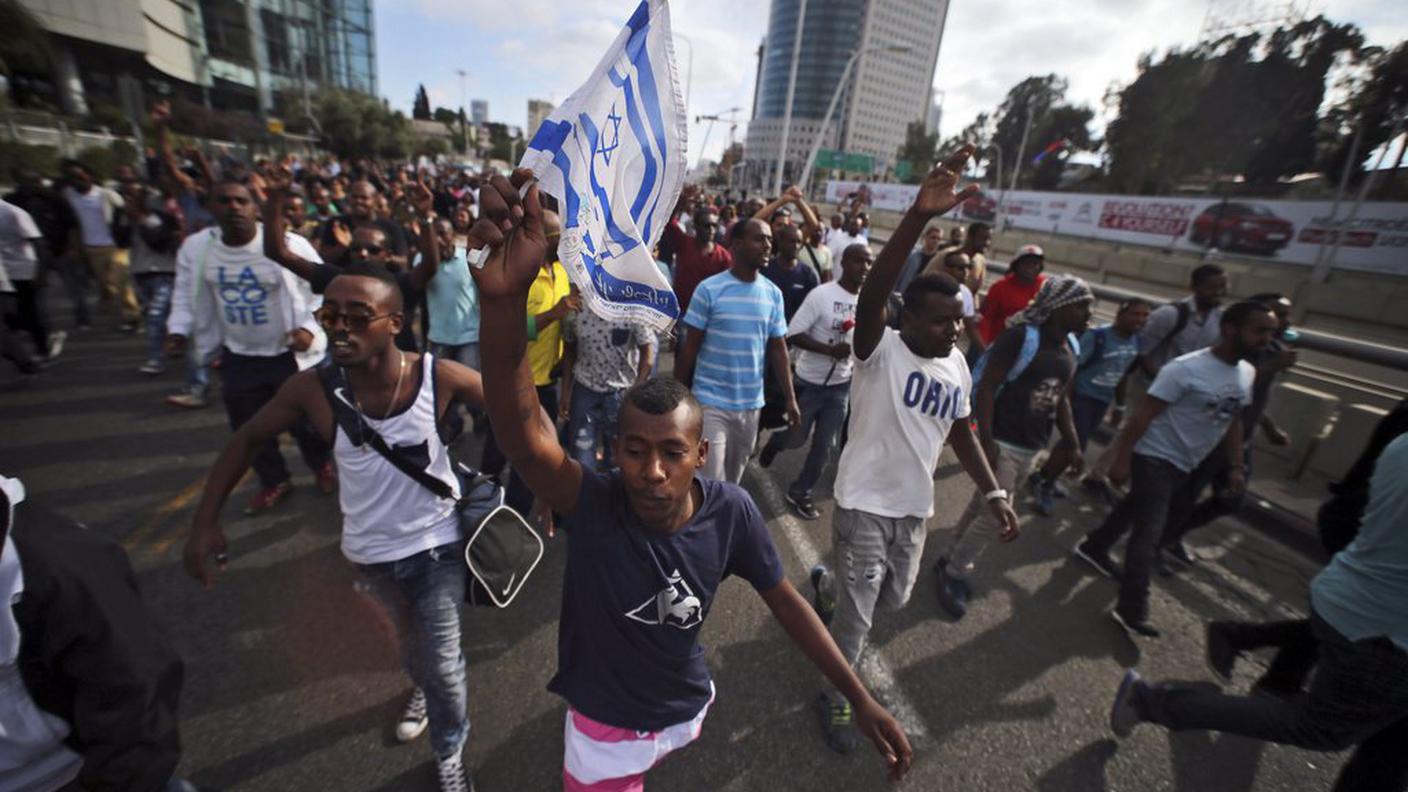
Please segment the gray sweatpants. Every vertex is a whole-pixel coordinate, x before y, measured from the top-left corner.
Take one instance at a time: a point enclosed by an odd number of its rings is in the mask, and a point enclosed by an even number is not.
[[[867,512],[836,507],[833,518],[833,567],[826,585],[835,586],[836,608],[829,630],[847,662],[854,668],[857,664],[869,632],[877,605],[893,611],[903,607],[909,599],[918,574],[926,534],[924,517],[890,518]],[[832,695],[838,702],[842,700],[839,692],[833,690]]]
[[[983,493],[975,490],[964,513],[953,530],[953,535],[946,553],[948,574],[955,579],[965,579],[975,567],[976,561],[1004,527],[988,505]],[[999,487],[1008,491],[1008,502],[1012,502],[1019,488],[1024,485],[1039,451],[999,443],[997,459],[992,461],[995,475]]]
[[[703,409],[703,438],[709,442],[706,459],[701,474],[705,477],[736,484],[740,482],[757,439],[760,410],[727,410],[705,405]]]

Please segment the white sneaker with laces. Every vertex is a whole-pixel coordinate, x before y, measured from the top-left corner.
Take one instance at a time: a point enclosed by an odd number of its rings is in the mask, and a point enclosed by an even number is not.
[[[396,736],[399,742],[408,742],[415,739],[425,732],[428,726],[428,720],[426,700],[424,692],[420,689],[416,688],[404,709],[396,728]]]
[[[450,757],[437,760],[438,777],[441,792],[474,792],[474,786],[467,774],[460,756],[456,755]]]

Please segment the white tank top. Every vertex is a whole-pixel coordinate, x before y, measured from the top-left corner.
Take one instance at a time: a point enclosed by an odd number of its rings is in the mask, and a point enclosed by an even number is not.
[[[368,564],[395,561],[462,538],[454,501],[440,498],[387,461],[381,454],[335,420],[333,450],[339,473],[339,500],[343,515],[342,552],[353,563]],[[459,487],[448,452],[437,431],[434,360],[429,353],[421,356],[423,373],[416,399],[403,411],[380,420],[363,416],[390,447],[419,463],[428,474],[447,483],[459,497]],[[331,402],[334,412],[355,409],[350,387],[339,385]]]

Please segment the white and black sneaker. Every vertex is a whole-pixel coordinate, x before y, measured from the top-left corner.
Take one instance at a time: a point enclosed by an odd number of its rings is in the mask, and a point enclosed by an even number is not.
[[[1085,562],[1103,576],[1115,580],[1119,580],[1122,574],[1119,568],[1107,553],[1098,551],[1091,547],[1088,539],[1075,546],[1074,555]]]
[[[424,692],[420,688],[416,688],[406,705],[396,727],[396,736],[399,742],[409,742],[420,736],[428,728],[428,719],[426,699]]]
[[[453,756],[437,760],[437,768],[440,792],[474,792],[473,783],[466,771],[460,756],[457,754]]]

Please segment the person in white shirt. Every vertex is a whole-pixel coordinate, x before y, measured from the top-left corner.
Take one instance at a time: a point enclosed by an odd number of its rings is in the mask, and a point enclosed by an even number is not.
[[[969,342],[967,357],[971,364],[984,350],[978,327],[975,296],[966,283],[973,266],[972,257],[961,248],[950,248],[938,251],[936,256],[926,265],[925,272],[941,272],[948,275],[958,282],[960,287],[959,296],[963,304],[963,315],[964,333]]]
[[[62,347],[62,334],[51,334],[44,309],[42,283],[48,250],[40,230],[30,214],[21,207],[0,199],[0,254],[4,258],[8,276],[15,291],[16,307],[14,318],[15,327],[28,332],[40,358],[51,359],[57,356]]]
[[[900,331],[886,326],[887,300],[904,264],[926,224],[977,191],[973,185],[956,194],[953,187],[975,149],[968,144],[928,174],[914,202],[882,250],[858,297],[852,351],[853,368],[851,436],[842,454],[835,489],[837,506],[833,519],[834,571],[820,565],[812,570],[815,604],[845,658],[853,667],[858,663],[877,605],[897,610],[907,602],[917,575],[925,541],[925,522],[934,512],[934,472],[946,440],[1003,525],[1004,539],[1016,538],[1020,526],[969,424],[971,376],[963,357],[953,349],[960,335],[962,310],[957,283],[944,274],[919,276],[906,288]],[[832,689],[817,699],[817,711],[829,747],[844,754],[858,743],[852,713],[842,697]]]
[[[67,160],[61,165],[67,185],[62,192],[63,197],[69,202],[78,218],[84,250],[100,291],[99,310],[118,311],[124,331],[137,328],[141,310],[130,282],[127,251],[117,247],[111,229],[115,211],[123,209],[124,203],[118,192],[94,183],[92,171],[84,164],[75,160]]]
[[[1074,553],[1102,574],[1120,580],[1119,600],[1109,615],[1131,636],[1158,638],[1161,633],[1149,621],[1148,591],[1157,545],[1171,513],[1188,509],[1197,495],[1189,485],[1192,473],[1211,453],[1223,453],[1229,461],[1228,490],[1237,494],[1245,490],[1244,457],[1241,411],[1251,402],[1256,368],[1247,360],[1268,346],[1279,324],[1266,304],[1248,301],[1233,305],[1219,316],[1221,336],[1216,345],[1179,356],[1160,368],[1143,401],[1116,441],[1108,479],[1117,485],[1130,480],[1129,493],[1077,547]],[[1113,545],[1125,532],[1130,532],[1122,575],[1108,556]]]
[[[852,371],[850,338],[854,327],[857,296],[874,259],[869,247],[858,245],[850,247],[842,263],[840,279],[817,287],[809,293],[788,324],[788,343],[800,350],[796,358],[794,386],[802,420],[795,429],[773,433],[760,455],[760,466],[769,467],[779,452],[801,446],[813,435],[812,445],[798,476],[788,488],[786,499],[799,516],[808,520],[818,519],[819,514],[812,500],[812,492],[824,469],[836,444],[848,412]]]
[[[169,348],[176,353],[183,352],[190,338],[196,359],[203,360],[221,346],[222,395],[232,429],[237,430],[256,413],[301,366],[297,353],[316,353],[315,347],[326,347],[326,338],[312,314],[321,303],[304,281],[264,255],[262,231],[252,193],[240,182],[227,181],[216,184],[211,201],[217,225],[186,238],[177,254],[176,283],[167,327]],[[290,475],[275,442],[263,446],[253,464],[261,488],[246,506],[247,515],[270,509],[291,491]],[[336,481],[327,445],[310,426],[298,423],[292,432],[307,465],[315,472],[320,490],[330,494]],[[304,259],[322,263],[311,243],[296,234],[287,233],[287,246]]]
[[[832,255],[832,261],[840,261],[843,257],[845,250],[853,244],[868,244],[867,235],[864,228],[864,219],[859,215],[851,216],[843,229],[834,229],[826,243]]]

